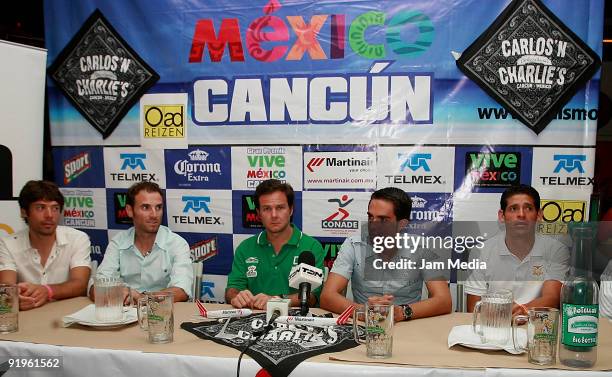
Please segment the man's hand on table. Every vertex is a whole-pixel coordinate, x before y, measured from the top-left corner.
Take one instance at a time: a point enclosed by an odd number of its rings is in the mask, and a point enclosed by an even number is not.
[[[19,292],[20,310],[29,310],[43,305],[49,301],[48,292],[47,288],[45,286],[24,282],[18,284]]]
[[[254,297],[250,291],[248,290],[243,290],[238,293],[231,301],[231,305],[238,309],[245,308],[251,308],[253,303]]]

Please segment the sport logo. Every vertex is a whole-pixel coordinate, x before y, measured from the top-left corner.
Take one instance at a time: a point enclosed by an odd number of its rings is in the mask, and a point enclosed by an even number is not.
[[[253,195],[242,195],[242,224],[244,228],[253,229],[259,229],[264,228],[259,215],[257,212],[255,203]]]
[[[183,211],[183,213],[187,213],[191,210],[196,213],[200,212],[202,209],[206,214],[211,212],[208,206],[211,200],[209,196],[182,196],[182,200],[185,204]]]
[[[172,105],[144,105],[144,138],[185,138],[184,115],[184,105],[174,104]]]
[[[73,181],[80,175],[89,169],[91,166],[90,154],[87,152],[83,152],[63,162],[64,170],[64,184],[66,185]]]
[[[321,221],[321,225],[322,229],[329,229],[354,230],[359,229],[359,221],[355,220],[346,220],[350,214],[345,208],[351,203],[352,203],[354,199],[349,199],[349,195],[345,194],[338,198],[334,198],[328,199],[328,203],[337,203],[338,208],[330,215],[326,218]]]
[[[520,183],[520,152],[467,152],[465,161],[466,169],[466,174],[470,179],[473,187],[498,187],[505,188]]]
[[[185,159],[178,160],[174,165],[174,170],[176,174],[186,177],[189,182],[209,182],[209,177],[204,173],[214,173],[221,174],[221,163],[208,163],[206,162],[209,156],[209,153],[203,150],[198,149],[188,153],[189,160]]]
[[[218,242],[216,237],[207,240],[203,240],[198,242],[190,247],[191,256],[192,262],[202,262],[207,260],[217,255],[219,251],[218,248]]]
[[[128,167],[132,170],[139,168],[143,170],[147,170],[143,161],[147,158],[146,153],[120,153],[120,158],[124,161],[120,169],[121,170],[127,170]]]
[[[554,154],[554,161],[558,161],[558,163],[554,170],[554,173],[559,173],[562,169],[569,173],[577,169],[579,173],[586,173],[582,165],[582,162],[586,161],[586,155],[582,154],[583,155],[566,155]]]
[[[398,153],[398,159],[405,159],[404,163],[401,165],[400,170],[403,173],[407,167],[413,171],[418,171],[421,167],[424,171],[429,172],[430,168],[427,163],[427,160],[431,160],[432,154],[428,153],[410,154]]]

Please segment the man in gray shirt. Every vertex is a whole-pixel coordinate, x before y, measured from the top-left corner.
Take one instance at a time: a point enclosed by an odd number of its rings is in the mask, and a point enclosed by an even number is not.
[[[451,313],[452,301],[447,282],[437,271],[419,268],[422,260],[430,259],[426,252],[420,250],[411,252],[405,249],[392,248],[379,253],[374,252],[367,238],[374,238],[382,235],[391,236],[401,233],[408,225],[412,205],[410,197],[401,189],[390,187],[378,190],[372,194],[368,207],[368,229],[370,236],[363,237],[355,236],[347,238],[343,244],[324,286],[321,296],[321,308],[340,314],[351,305],[362,306],[367,302],[372,304],[377,303],[394,304],[394,319],[400,321]],[[379,269],[382,262],[400,262],[404,260],[419,260],[415,268]],[[355,303],[349,300],[343,295],[350,279]],[[424,280],[429,292],[429,299],[420,300]]]

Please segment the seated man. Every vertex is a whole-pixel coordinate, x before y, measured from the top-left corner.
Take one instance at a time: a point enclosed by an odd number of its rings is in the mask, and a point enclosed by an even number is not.
[[[350,279],[354,298],[358,306],[368,303],[394,303],[394,321],[408,320],[450,313],[452,308],[452,301],[447,282],[438,272],[418,268],[400,271],[402,278],[381,279],[377,278],[368,278],[368,271],[372,269],[375,258],[387,260],[405,259],[395,248],[385,250],[380,255],[374,255],[368,241],[358,236],[353,236],[346,239],[341,248],[325,283],[321,297],[321,308],[340,314],[349,306],[355,304],[343,295]],[[389,187],[373,192],[368,207],[368,227],[370,239],[382,235],[393,236],[402,232],[408,225],[412,205],[410,197],[399,188]],[[424,279],[429,293],[429,299],[420,300]]]
[[[133,227],[118,234],[111,240],[107,248],[102,262],[97,270],[96,277],[110,277],[117,276],[121,277],[131,290],[132,299],[136,302],[144,291],[168,291],[174,293],[174,302],[185,301],[192,295],[193,274],[188,243],[184,239],[161,224],[163,212],[163,200],[162,191],[156,183],[148,182],[141,182],[133,185],[127,190],[126,209],[128,215],[133,221]],[[95,292],[92,285],[89,290],[89,294],[93,301]]]
[[[315,257],[315,267],[323,269],[324,254],[321,244],[311,237],[305,234],[290,222],[294,207],[294,192],[291,186],[274,179],[270,179],[262,182],[256,189],[254,199],[257,212],[264,227],[264,231],[243,241],[236,249],[231,272],[228,277],[228,281],[225,296],[226,302],[237,308],[249,307],[259,309],[265,309],[268,300],[273,296],[280,296],[291,300],[291,306],[299,306],[297,290],[289,287],[288,276],[292,267],[296,265],[298,258],[303,251],[310,251]],[[309,300],[309,306],[316,306],[321,287],[312,291]]]
[[[513,315],[527,314],[527,308],[538,306],[559,307],[561,283],[566,276],[569,266],[569,251],[565,245],[551,237],[536,234],[536,222],[542,218],[539,193],[532,187],[527,185],[518,185],[509,188],[501,195],[498,220],[505,225],[505,230],[485,242],[482,248],[471,252],[470,258],[486,263],[487,269],[473,270],[464,285],[467,296],[468,311],[473,311],[475,304],[487,290],[493,291],[507,289],[512,291],[514,300]]]
[[[607,266],[601,276],[599,299],[600,316],[605,317],[612,320],[612,260],[610,260]]]
[[[28,227],[21,231],[0,240],[0,283],[9,284],[18,283],[20,304],[20,310],[27,310],[41,306],[53,299],[65,299],[85,294],[90,272],[90,239],[84,232],[68,227],[58,225],[64,202],[64,197],[55,184],[47,181],[28,181],[22,189],[19,196],[20,212]]]

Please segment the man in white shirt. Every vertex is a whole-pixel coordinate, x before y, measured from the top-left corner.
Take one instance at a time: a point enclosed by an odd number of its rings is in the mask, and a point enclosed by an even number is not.
[[[562,282],[566,276],[569,266],[569,251],[565,245],[551,237],[536,234],[536,222],[542,218],[539,193],[532,187],[527,185],[519,185],[508,188],[501,196],[498,218],[505,227],[505,231],[486,241],[481,249],[471,251],[470,258],[479,260],[486,263],[487,269],[473,270],[464,285],[467,296],[468,311],[473,311],[475,304],[486,291],[497,291],[503,289],[512,290],[514,300],[513,315],[526,314],[528,308],[537,306],[558,307]]]
[[[86,234],[73,228],[58,225],[64,202],[63,196],[55,184],[47,181],[30,181],[21,190],[19,200],[21,215],[29,226],[25,229],[0,240],[0,283],[9,284],[18,284],[19,290],[20,310],[27,310],[44,305],[51,300],[69,298],[85,294],[90,272],[90,240]]]
[[[612,320],[612,260],[611,260],[604,271],[601,276],[600,290],[599,295],[599,301],[600,317],[606,317]]]

